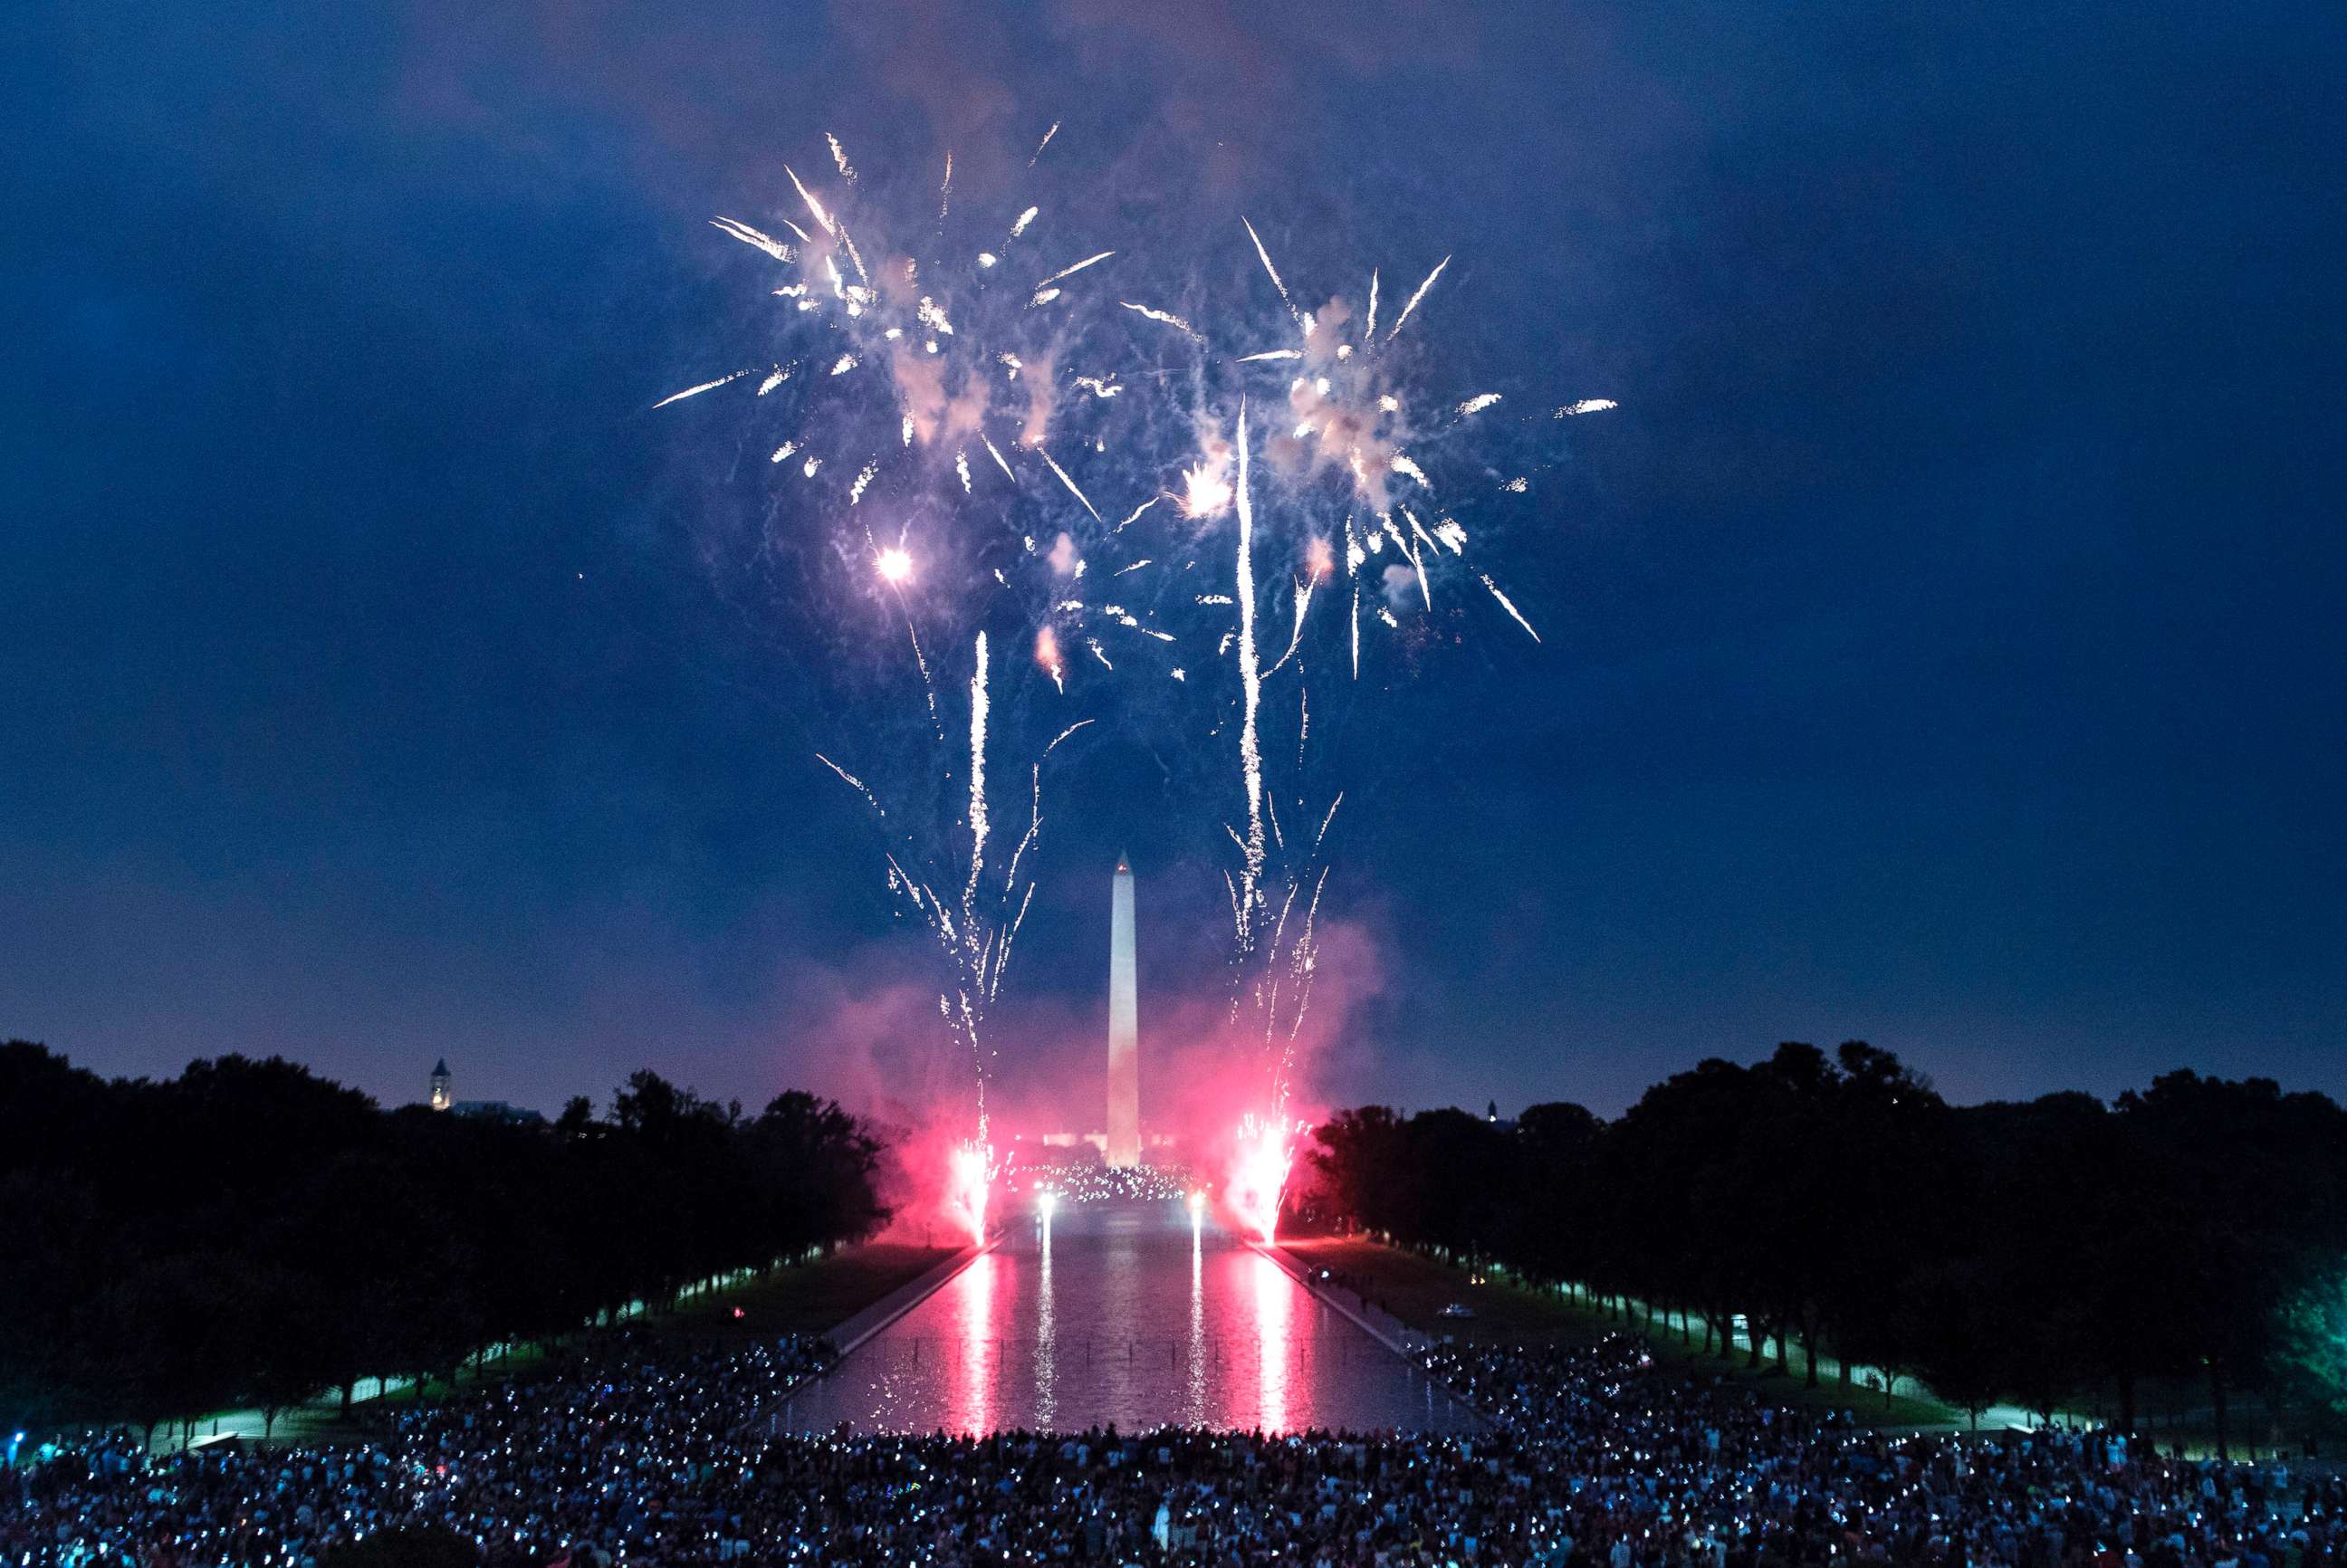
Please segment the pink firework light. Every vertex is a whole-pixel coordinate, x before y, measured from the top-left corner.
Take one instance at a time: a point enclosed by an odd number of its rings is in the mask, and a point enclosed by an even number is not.
[[[991,1190],[998,1170],[992,1146],[981,1138],[960,1142],[953,1147],[948,1162],[946,1209],[950,1216],[969,1232],[973,1245],[983,1245],[987,1237]]]
[[[1275,1241],[1276,1225],[1291,1169],[1296,1136],[1308,1130],[1309,1123],[1277,1117],[1265,1118],[1249,1112],[1238,1126],[1234,1157],[1225,1188],[1225,1202],[1246,1234],[1266,1245]]]

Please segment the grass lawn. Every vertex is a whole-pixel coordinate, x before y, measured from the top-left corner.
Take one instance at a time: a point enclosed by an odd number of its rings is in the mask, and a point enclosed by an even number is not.
[[[853,1247],[815,1261],[779,1270],[764,1280],[696,1298],[677,1312],[646,1317],[631,1326],[656,1336],[725,1349],[788,1333],[824,1333],[955,1255],[960,1248],[874,1243]]]
[[[1355,1276],[1368,1297],[1409,1327],[1438,1338],[1448,1336],[1456,1342],[1568,1347],[1587,1344],[1626,1326],[1551,1291],[1527,1287],[1508,1277],[1486,1275],[1479,1284],[1464,1268],[1371,1241],[1340,1238],[1303,1238],[1280,1244],[1285,1251],[1305,1266]],[[1759,1371],[1747,1370],[1742,1352],[1732,1360],[1701,1355],[1699,1327],[1695,1345],[1681,1347],[1675,1319],[1667,1333],[1659,1321],[1652,1337],[1657,1355],[1703,1376],[1727,1376],[1767,1399],[1789,1406],[1853,1409],[1860,1419],[1892,1430],[1956,1423],[1962,1416],[1927,1399],[1894,1395],[1887,1404],[1881,1391],[1840,1388],[1830,1365],[1821,1365],[1819,1389],[1805,1388],[1798,1345],[1793,1351],[1790,1375],[1779,1376],[1769,1360]],[[1454,1301],[1473,1308],[1472,1319],[1443,1318],[1440,1309]]]

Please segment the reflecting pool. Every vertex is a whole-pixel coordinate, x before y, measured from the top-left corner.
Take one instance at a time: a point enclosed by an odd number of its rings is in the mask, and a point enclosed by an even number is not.
[[[784,1429],[981,1431],[1021,1428],[1072,1430],[1112,1422],[1125,1430],[1172,1424],[1282,1431],[1307,1428],[1461,1430],[1481,1424],[1470,1408],[1303,1289],[1276,1265],[1209,1221],[1196,1225],[1180,1204],[1064,1209],[1049,1223],[1020,1222],[999,1245],[842,1362],[830,1376],[799,1391],[780,1414]]]

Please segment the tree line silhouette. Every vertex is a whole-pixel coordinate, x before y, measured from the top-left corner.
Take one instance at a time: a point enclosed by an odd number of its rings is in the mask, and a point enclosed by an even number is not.
[[[155,1421],[250,1406],[268,1414],[371,1378],[453,1376],[483,1346],[546,1340],[639,1303],[667,1304],[692,1281],[754,1270],[870,1233],[887,1217],[876,1187],[879,1146],[852,1116],[828,1102],[789,1091],[753,1117],[640,1071],[599,1117],[582,1096],[551,1123],[404,1108],[390,1111],[291,1061],[229,1056],[194,1062],[176,1080],[106,1080],[39,1046],[15,1040],[0,1046],[0,1417],[21,1428],[81,1420]]]
[[[2137,1430],[2148,1388],[2188,1405],[2225,1447],[2233,1404],[2243,1392],[2325,1429],[2347,1409],[2347,1112],[2322,1095],[2175,1071],[2109,1104],[2075,1091],[2021,1102],[1951,1106],[1891,1053],[1852,1041],[1832,1054],[1792,1042],[1751,1067],[1712,1059],[1653,1087],[1610,1122],[1573,1103],[1535,1104],[1509,1123],[1448,1109],[1407,1116],[1377,1105],[1340,1112],[1320,1128],[1298,1214],[1453,1256],[1500,1263],[1536,1283],[1583,1289],[1609,1310],[1661,1317],[1707,1351],[1758,1363],[1770,1344],[1780,1371],[1796,1346],[1811,1385],[1822,1358],[1923,1381],[1943,1402],[1974,1414],[1997,1402],[2050,1414],[2107,1399],[2119,1427]],[[1722,1328],[1743,1318],[1744,1344]]]

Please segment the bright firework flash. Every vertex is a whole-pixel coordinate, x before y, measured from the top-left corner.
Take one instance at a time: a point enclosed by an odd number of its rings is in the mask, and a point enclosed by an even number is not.
[[[1296,1140],[1309,1131],[1309,1123],[1283,1117],[1260,1117],[1250,1112],[1237,1127],[1235,1156],[1225,1186],[1225,1204],[1245,1235],[1267,1245],[1274,1241],[1292,1164]]]
[[[968,1232],[973,1245],[983,1245],[988,1234],[991,1192],[1001,1169],[994,1149],[981,1139],[971,1139],[956,1144],[949,1154],[946,1207],[949,1215]]]

